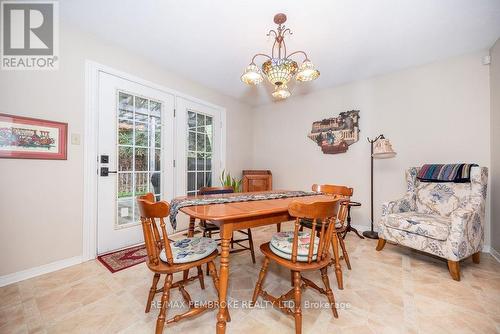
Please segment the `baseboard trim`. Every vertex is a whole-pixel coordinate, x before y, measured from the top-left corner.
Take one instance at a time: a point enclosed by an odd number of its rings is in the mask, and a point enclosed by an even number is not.
[[[0,287],[15,283],[24,280],[52,272],[72,266],[78,264],[82,263],[82,256],[78,256],[69,258],[57,261],[36,267],[5,275],[0,277]]]
[[[489,254],[490,253],[500,264],[500,252],[495,249],[492,247],[491,246]]]

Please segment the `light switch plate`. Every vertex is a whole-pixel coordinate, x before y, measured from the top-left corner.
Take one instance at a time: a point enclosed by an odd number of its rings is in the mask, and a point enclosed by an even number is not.
[[[76,133],[72,133],[71,136],[71,144],[74,145],[80,145],[80,134]]]

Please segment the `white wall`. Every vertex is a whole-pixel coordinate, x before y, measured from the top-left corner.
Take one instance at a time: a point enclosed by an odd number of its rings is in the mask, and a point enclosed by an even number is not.
[[[500,39],[498,39],[490,51],[491,58],[490,73],[491,116],[491,169],[490,173],[491,183],[491,245],[499,255],[500,251]]]
[[[475,162],[483,166],[490,166],[489,107],[489,83],[488,66],[481,65],[481,56],[486,55],[485,51],[410,69],[318,92],[313,94],[293,97],[286,101],[256,108],[254,122],[254,168],[272,169],[275,188],[290,189],[308,189],[314,183],[344,184],[354,187],[354,200],[362,202],[362,208],[353,209],[353,224],[369,225],[370,187],[370,146],[365,138],[378,136],[381,132],[391,141],[398,154],[396,158],[387,160],[375,160],[374,177],[375,194],[374,198],[375,220],[380,216],[381,202],[401,197],[405,192],[404,171],[407,167],[433,163]],[[312,122],[334,116],[340,112],[353,109],[360,109],[360,140],[349,147],[348,153],[332,155],[324,155],[316,144],[308,138]],[[485,239],[489,245],[489,230]]]
[[[64,122],[69,123],[69,133],[83,134],[85,81],[85,59],[89,59],[167,87],[227,108],[227,168],[235,173],[240,173],[242,169],[251,167],[251,156],[245,151],[250,145],[253,130],[249,125],[252,118],[251,109],[229,97],[222,95],[193,82],[168,72],[138,55],[115,47],[63,24],[60,39],[60,70],[52,72],[30,71],[0,72],[0,112]],[[0,235],[0,276],[56,261],[81,255],[82,251],[83,175],[83,142],[80,146],[68,145],[68,161],[21,160],[17,159],[0,159],[0,224],[2,229]]]

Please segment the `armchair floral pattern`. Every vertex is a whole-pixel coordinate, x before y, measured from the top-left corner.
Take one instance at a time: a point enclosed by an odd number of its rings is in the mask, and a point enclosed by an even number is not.
[[[471,183],[441,183],[421,182],[416,178],[419,169],[414,167],[406,171],[407,192],[403,198],[382,204],[382,216],[378,224],[379,238],[386,240],[444,258],[450,261],[459,261],[481,251],[484,240],[484,232],[485,210],[488,170],[484,167],[471,167]]]

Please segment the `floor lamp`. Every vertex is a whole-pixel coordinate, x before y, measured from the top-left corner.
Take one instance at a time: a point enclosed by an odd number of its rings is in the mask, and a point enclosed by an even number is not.
[[[378,233],[374,231],[373,198],[373,159],[384,159],[396,157],[396,153],[393,149],[391,144],[389,140],[385,138],[383,134],[382,134],[373,139],[367,138],[369,143],[371,144],[371,230],[363,232],[363,236],[372,239],[378,239]]]

